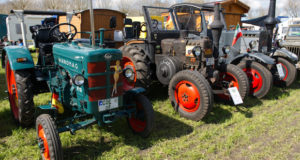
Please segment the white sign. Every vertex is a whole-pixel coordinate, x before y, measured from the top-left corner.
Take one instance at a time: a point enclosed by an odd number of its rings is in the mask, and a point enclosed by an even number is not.
[[[277,69],[280,79],[283,79],[285,76],[283,69],[282,64],[276,64]]]
[[[101,112],[113,109],[118,108],[119,104],[118,106],[118,97],[115,97],[115,98],[100,100],[99,99],[98,104],[99,112]]]
[[[206,65],[209,66],[214,65],[215,62],[213,57],[211,58],[206,58]]]
[[[230,87],[232,88],[228,88],[230,95],[233,100],[234,104],[237,105],[244,103],[243,102],[242,98],[237,88],[238,87]]]

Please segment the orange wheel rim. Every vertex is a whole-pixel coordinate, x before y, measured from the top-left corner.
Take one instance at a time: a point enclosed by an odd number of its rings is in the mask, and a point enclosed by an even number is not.
[[[244,68],[243,70],[246,74],[250,81],[250,93],[255,93],[261,90],[263,85],[263,80],[261,74],[256,70],[252,68]]]
[[[180,81],[176,86],[174,91],[174,95],[177,103],[181,109],[187,112],[193,112],[197,111],[200,105],[200,95],[198,90],[196,86],[192,83],[188,81]]]
[[[6,66],[6,75],[7,87],[9,96],[9,100],[12,112],[13,112],[14,118],[18,120],[19,118],[18,100],[17,86],[16,83],[14,72],[10,67],[9,61],[7,59]]]
[[[224,72],[220,73],[220,82],[221,82],[225,81],[229,83],[229,84],[228,88],[235,87],[239,90],[239,86],[237,78],[231,73],[227,72]],[[230,95],[222,94],[218,94],[218,96],[222,99],[226,100],[230,100]]]
[[[38,127],[38,136],[43,143],[41,150],[42,156],[43,156],[45,160],[50,160],[50,156],[48,144],[44,131],[43,127],[39,124]]]

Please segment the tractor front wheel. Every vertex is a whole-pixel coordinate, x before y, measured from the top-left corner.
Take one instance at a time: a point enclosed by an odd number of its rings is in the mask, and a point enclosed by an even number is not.
[[[128,124],[132,131],[137,134],[143,137],[145,137],[149,136],[154,127],[154,111],[151,102],[143,95],[139,94],[134,97],[136,108],[136,112],[131,115],[131,116],[127,118]]]
[[[277,68],[277,67],[275,64],[272,68],[271,71],[273,74],[274,78],[274,82],[276,85],[288,87],[293,84],[293,83],[296,79],[297,75],[297,70],[294,64],[293,64],[287,60],[283,58],[279,57],[277,57],[276,60],[276,64],[281,64],[282,66],[284,77],[280,78]]]
[[[55,124],[53,120],[49,114],[43,114],[39,116],[38,117],[36,121],[36,130],[38,138],[38,143],[41,153],[43,159],[46,160],[61,160],[63,159],[63,155],[60,138]]]
[[[176,111],[178,111],[181,116],[191,120],[198,121],[204,118],[208,114],[212,107],[213,103],[213,98],[212,91],[209,84],[205,78],[199,73],[195,71],[185,70],[177,73],[171,80],[169,86],[169,96],[171,103]]]
[[[243,99],[248,95],[249,91],[249,83],[248,78],[246,74],[243,70],[236,66],[231,64],[227,64],[227,65],[221,67],[220,72],[219,80],[215,87],[218,89],[227,89],[232,87],[236,87],[238,90],[242,99]],[[217,94],[218,98],[226,102],[232,102],[232,101],[230,96],[228,92],[227,94]]]
[[[32,75],[30,71],[26,70],[23,70],[13,71],[10,66],[8,59],[6,59],[6,78],[8,93],[9,103],[10,101],[11,112],[13,116],[14,120],[22,126],[27,127],[31,125],[33,123],[34,119],[34,113],[33,90]]]
[[[253,61],[243,61],[237,65],[245,72],[248,77],[250,86],[250,94],[255,97],[260,98],[262,98],[267,95],[271,88],[272,88],[273,82],[273,78],[271,72],[266,68],[262,65],[257,62]]]

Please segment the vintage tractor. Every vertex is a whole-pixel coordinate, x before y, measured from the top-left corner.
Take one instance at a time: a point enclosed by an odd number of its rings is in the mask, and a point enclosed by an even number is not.
[[[219,48],[220,56],[218,63],[223,64],[231,64],[236,65],[242,69],[247,75],[249,80],[250,88],[250,94],[258,98],[262,98],[270,91],[272,84],[272,77],[271,72],[264,66],[270,63],[270,65],[274,64],[274,60],[271,58],[261,53],[252,54],[248,53],[241,53],[239,49],[239,45],[240,41],[238,41],[236,45],[232,46],[232,42],[235,32],[236,31],[228,31],[226,27],[227,26],[224,17],[223,13],[221,9],[216,9],[217,3],[214,8],[214,6],[210,4],[179,3],[172,6],[177,17],[177,25],[182,26],[181,30],[189,30],[189,37],[197,37],[201,39],[201,36],[207,36],[213,39],[212,34],[212,29],[209,24],[212,23],[212,19],[216,18],[224,24],[224,28],[221,35]],[[219,14],[219,17],[215,17],[216,14]]]
[[[135,72],[131,79],[136,85],[149,86],[153,80],[150,78],[156,76],[159,82],[164,85],[169,85],[169,97],[175,110],[179,112],[181,116],[194,120],[200,120],[206,115],[212,106],[213,96],[211,92],[221,99],[230,103],[233,99],[236,104],[241,103],[248,93],[249,86],[246,74],[239,68],[230,64],[226,64],[218,65],[218,43],[223,25],[217,19],[211,26],[212,28],[213,42],[206,36],[201,36],[201,38],[188,38],[188,32],[184,30],[180,31],[179,27],[176,23],[176,17],[173,9],[169,8],[143,6],[145,23],[134,22],[130,19],[125,19],[125,25],[133,27],[125,27],[125,44],[121,49],[127,66],[131,66]],[[140,38],[140,32],[146,34],[147,38]],[[231,91],[238,95],[232,96]]]
[[[39,56],[37,64],[34,65],[33,58],[26,47],[22,47],[12,46],[4,48],[2,63],[5,66],[9,100],[14,119],[19,122],[22,126],[28,126],[32,124],[36,115],[36,130],[38,138],[38,143],[43,159],[63,159],[61,143],[59,133],[69,131],[73,134],[78,130],[93,124],[103,125],[112,123],[119,118],[123,117],[127,118],[128,124],[132,131],[144,137],[148,136],[152,130],[154,125],[154,112],[151,103],[146,97],[141,94],[144,90],[143,88],[133,88],[128,85],[128,79],[133,74],[133,70],[129,68],[122,68],[122,55],[121,50],[105,48],[87,44],[82,44],[73,39],[77,32],[76,26],[68,23],[58,24],[54,25],[51,23],[42,25],[32,26],[31,29],[35,42],[39,49]],[[39,93],[49,91],[52,93],[51,102],[47,105],[40,106],[34,109],[33,95]],[[27,11],[11,11],[19,16],[26,14],[51,15],[67,15],[63,12]],[[69,32],[60,32],[60,27],[69,27]],[[109,26],[113,28],[116,24],[115,19],[113,17]],[[101,29],[102,41],[105,29]],[[93,13],[91,10],[91,19],[93,23]]]
[[[278,22],[275,18],[276,6],[276,0],[270,0],[269,12],[267,17],[264,21],[265,25],[265,30],[264,30],[260,33],[259,44],[259,51],[263,52],[267,55],[275,59],[277,65],[273,65],[270,69],[274,76],[274,80],[276,84],[282,85],[287,87],[293,84],[297,77],[297,72],[296,65],[298,62],[298,56],[295,54],[283,48],[280,48],[275,45],[273,45],[273,38],[275,43],[275,39],[273,36],[274,30],[275,27]]]

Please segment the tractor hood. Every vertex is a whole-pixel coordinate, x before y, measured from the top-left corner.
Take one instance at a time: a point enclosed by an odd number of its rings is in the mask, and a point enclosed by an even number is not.
[[[54,58],[59,57],[64,57],[70,59],[83,60],[87,62],[112,61],[119,60],[122,58],[122,54],[120,50],[116,49],[109,49],[97,47],[93,47],[90,45],[81,43],[73,42],[71,43],[64,43],[56,44],[53,46],[53,50]]]

